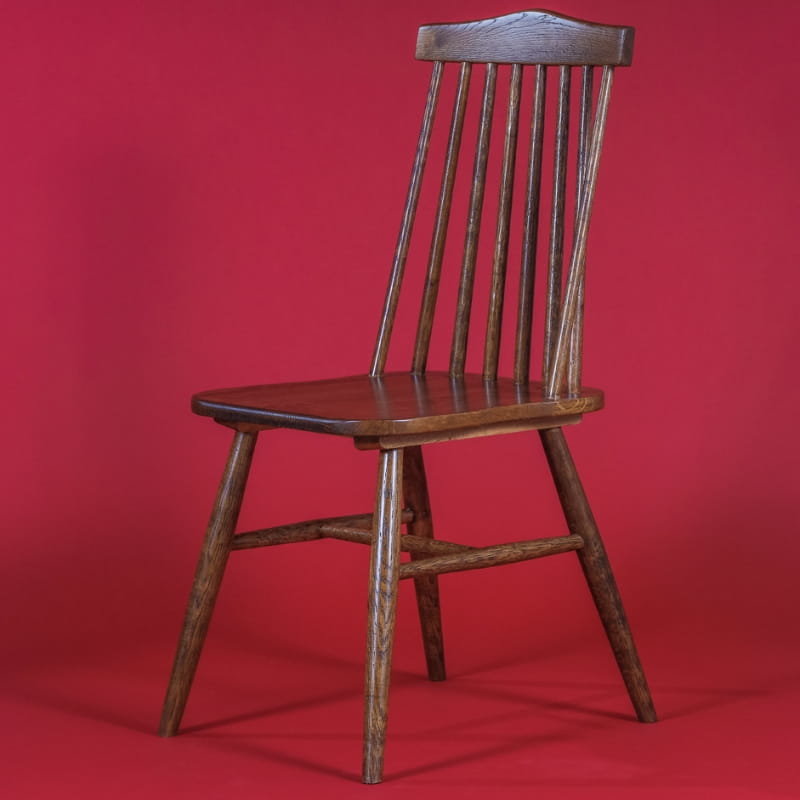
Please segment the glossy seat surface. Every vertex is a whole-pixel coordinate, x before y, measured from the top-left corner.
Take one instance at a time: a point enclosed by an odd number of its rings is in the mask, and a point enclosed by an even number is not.
[[[192,411],[225,422],[259,424],[351,436],[370,436],[415,434],[432,430],[452,430],[517,421],[554,419],[554,424],[563,424],[566,417],[573,417],[603,408],[603,393],[586,387],[576,396],[546,397],[541,383],[517,384],[510,378],[489,381],[474,373],[456,379],[446,372],[429,372],[422,375],[406,373],[387,373],[380,377],[361,375],[317,381],[249,386],[201,392],[192,398]]]

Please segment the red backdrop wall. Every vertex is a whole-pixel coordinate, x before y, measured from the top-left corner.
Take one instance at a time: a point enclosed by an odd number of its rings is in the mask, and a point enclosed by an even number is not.
[[[2,265],[4,528],[0,566],[5,664],[11,671],[146,647],[166,672],[200,540],[228,443],[228,432],[188,413],[189,395],[207,387],[358,373],[368,362],[430,69],[412,59],[415,30],[421,22],[482,17],[514,9],[494,0],[274,4],[270,2],[32,2],[6,4],[0,35],[3,117]],[[592,230],[586,380],[607,389],[607,409],[571,432],[570,440],[611,552],[646,661],[656,679],[687,649],[712,664],[723,649],[744,660],[768,646],[784,653],[783,627],[796,621],[797,498],[798,270],[796,5],[788,1],[639,3],[631,0],[564,0],[562,13],[637,26],[635,67],[618,73],[600,182],[601,216]],[[251,554],[232,564],[213,628],[217,640],[360,656],[363,647],[365,554],[331,544]],[[507,633],[535,623],[537,649],[599,633],[572,566],[552,563],[445,579],[445,619],[455,659],[510,658],[532,646]],[[554,499],[535,440],[518,436],[434,447],[429,454],[430,482],[442,537],[504,540],[523,531],[533,512],[558,526]],[[374,488],[375,455],[357,453],[349,442],[282,432],[263,437],[242,522],[257,525],[369,508]],[[410,598],[404,595],[396,663],[417,669],[420,659]]]

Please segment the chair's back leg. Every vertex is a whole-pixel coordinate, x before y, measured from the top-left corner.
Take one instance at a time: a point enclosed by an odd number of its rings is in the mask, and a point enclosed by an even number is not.
[[[442,681],[446,677],[438,581],[437,575],[415,577],[414,582],[428,674],[430,681]],[[421,447],[415,446],[404,449],[403,490],[405,506],[414,511],[414,520],[408,524],[408,532],[413,535],[426,538],[434,538],[428,489]],[[421,554],[412,554],[411,559],[425,557]]]
[[[577,553],[592,595],[638,718],[641,722],[655,722],[657,718],[649,689],[626,617],[617,586],[594,518],[561,428],[553,428],[539,431],[544,448],[570,532],[582,536],[585,545]]]
[[[177,732],[184,710],[229,555],[258,433],[236,432],[227,464],[221,481],[198,564],[163,709],[159,731],[161,736],[172,736]]]
[[[403,450],[380,451],[380,459],[374,519],[374,538],[371,551],[367,628],[363,760],[363,782],[369,784],[379,783],[382,779],[392,651],[394,634],[399,573],[400,535],[402,493]]]

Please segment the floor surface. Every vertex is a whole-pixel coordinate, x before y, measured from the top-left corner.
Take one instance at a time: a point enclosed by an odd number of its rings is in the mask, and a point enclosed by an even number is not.
[[[67,663],[40,663],[7,676],[2,706],[5,798],[73,798],[338,798],[391,796],[493,798],[789,798],[800,797],[796,717],[800,704],[798,656],[779,647],[751,649],[746,641],[717,642],[715,650],[687,638],[684,650],[673,650],[674,633],[662,638],[640,638],[661,721],[653,726],[635,723],[604,641],[564,642],[560,651],[539,655],[521,648],[498,659],[453,644],[448,682],[432,685],[417,671],[400,666],[394,673],[385,782],[375,787],[360,786],[361,661],[289,646],[270,654],[253,640],[237,641],[223,635],[209,641],[180,736],[170,740],[158,739],[155,730],[171,647],[159,642],[133,653],[73,654]]]

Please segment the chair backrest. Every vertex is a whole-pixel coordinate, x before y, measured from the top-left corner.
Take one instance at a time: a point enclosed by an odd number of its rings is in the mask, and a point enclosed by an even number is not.
[[[463,207],[466,216],[450,348],[449,372],[456,377],[464,375],[482,226],[493,226],[492,268],[487,293],[488,305],[483,351],[483,377],[489,381],[497,379],[510,246],[521,262],[514,329],[513,376],[516,383],[527,383],[531,378],[533,344],[541,335],[541,379],[548,397],[580,392],[586,243],[614,69],[632,62],[633,28],[601,25],[536,10],[466,23],[426,25],[419,29],[416,57],[435,62],[370,374],[379,377],[385,368],[427,163],[432,166],[438,158],[430,155],[437,107],[446,84],[445,65],[451,62],[458,64],[458,80],[452,80],[452,114],[438,153],[441,176],[427,254],[427,268],[410,371],[420,374],[426,370],[449,229],[452,209]],[[476,145],[470,181],[456,178],[467,113],[474,63],[483,64],[484,78],[474,126]],[[497,219],[482,222],[487,183],[497,186]],[[493,180],[490,152],[493,127],[501,126],[503,136],[502,156],[497,148],[498,177]],[[494,121],[495,97],[508,99],[505,117]],[[534,338],[534,308],[543,318],[542,332]],[[580,92],[571,92],[573,70],[581,70]],[[526,109],[530,123],[528,135],[520,132],[520,118]],[[527,164],[517,157],[518,141],[527,143]],[[546,100],[546,85],[555,79],[558,87],[551,100]],[[536,260],[546,261],[546,277],[537,278]],[[570,138],[570,117],[577,118],[577,136]],[[600,69],[599,87],[595,88],[595,70]],[[457,199],[459,188],[465,196],[460,207]],[[507,71],[507,84],[497,76]],[[571,243],[565,259],[565,241]]]

